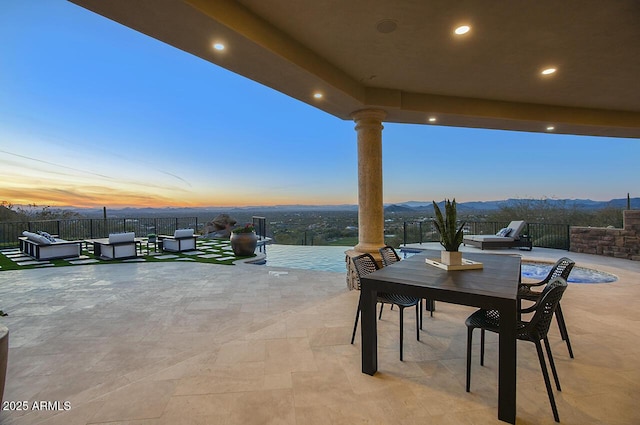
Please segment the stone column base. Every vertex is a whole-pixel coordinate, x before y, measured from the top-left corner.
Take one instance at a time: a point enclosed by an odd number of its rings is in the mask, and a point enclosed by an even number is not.
[[[347,288],[350,290],[360,290],[359,285],[358,287],[357,273],[351,259],[364,253],[365,252],[357,251],[354,247],[354,249],[345,251],[345,255],[346,271],[347,271],[346,278]],[[376,252],[369,252],[374,258],[380,267],[382,264],[381,256],[376,248]]]

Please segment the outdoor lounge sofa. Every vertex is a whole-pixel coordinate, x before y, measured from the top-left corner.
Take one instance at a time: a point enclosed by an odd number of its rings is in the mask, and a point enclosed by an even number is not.
[[[520,240],[520,234],[526,225],[526,221],[512,221],[507,228],[502,229],[495,235],[465,235],[463,239],[463,245],[470,245],[481,249],[521,247],[525,246],[531,249],[530,240],[528,241],[528,245],[523,245],[523,241]]]
[[[125,232],[123,233],[117,233],[109,234],[108,238],[92,240],[94,247],[94,255],[104,259],[120,259],[135,258],[137,255],[136,247],[140,242],[135,240],[135,232]]]
[[[177,229],[173,236],[165,235],[159,235],[158,238],[162,243],[162,251],[178,252],[187,251],[196,249],[196,242],[197,236],[194,235],[194,229]]]
[[[68,241],[53,237],[47,233],[41,232],[40,234],[26,231],[24,231],[23,236],[19,237],[20,248],[21,252],[38,260],[47,260],[65,258],[79,257],[81,253],[81,241]]]

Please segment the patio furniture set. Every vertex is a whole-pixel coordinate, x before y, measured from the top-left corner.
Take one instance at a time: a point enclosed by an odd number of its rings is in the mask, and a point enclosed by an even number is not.
[[[47,260],[78,257],[81,255],[82,247],[92,247],[94,256],[104,260],[125,259],[134,258],[142,253],[142,242],[147,243],[147,254],[151,244],[156,251],[182,252],[196,249],[196,236],[193,229],[177,229],[173,235],[160,235],[151,241],[147,238],[137,238],[134,232],[112,233],[106,238],[69,241],[61,239],[44,232],[36,233],[25,231],[19,239],[21,252],[38,260]]]
[[[400,360],[403,359],[403,337],[402,310],[407,307],[421,305],[421,299],[426,298],[432,303],[436,300],[477,307],[477,311],[468,317],[465,323],[468,330],[466,391],[470,392],[471,350],[473,329],[481,328],[481,343],[480,364],[484,366],[484,352],[485,332],[490,331],[499,334],[498,361],[498,419],[515,424],[516,412],[516,340],[534,342],[555,421],[560,421],[542,348],[543,341],[557,390],[562,390],[547,336],[552,318],[556,316],[562,339],[566,342],[570,357],[574,357],[559,301],[567,287],[567,280],[575,263],[566,257],[558,260],[544,280],[534,283],[522,283],[520,273],[521,257],[500,255],[473,253],[466,254],[470,259],[483,262],[483,269],[451,272],[426,265],[425,259],[438,255],[438,251],[426,250],[401,262],[393,247],[386,246],[380,250],[383,261],[383,268],[378,267],[370,254],[365,254],[352,258],[357,278],[357,288],[361,290],[351,343],[353,344],[359,316],[361,315],[362,361],[362,372],[373,376],[378,369],[376,307],[377,303],[388,303],[400,306]],[[417,339],[422,328],[422,318],[416,317]],[[522,300],[533,302],[529,307],[522,307]]]

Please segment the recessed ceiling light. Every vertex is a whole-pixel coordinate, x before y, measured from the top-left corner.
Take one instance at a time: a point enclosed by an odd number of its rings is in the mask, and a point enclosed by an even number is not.
[[[462,35],[467,33],[470,31],[471,27],[467,25],[463,25],[458,27],[454,30],[454,33],[457,35]]]
[[[555,129],[555,127],[550,125],[551,126],[547,126],[546,129],[548,131],[554,131]]]
[[[383,19],[376,24],[376,28],[378,32],[385,34],[391,33],[397,29],[397,23],[395,20],[389,19]]]
[[[436,117],[429,117],[428,120],[430,122],[435,122],[437,121]]]
[[[225,49],[225,48],[224,44],[220,43],[215,43],[213,46],[214,49],[220,51]]]
[[[554,67],[550,67],[541,71],[541,74],[544,75],[549,75],[553,74],[558,70]]]
[[[323,94],[318,92],[314,93],[313,97],[317,99],[321,99],[323,96]]]

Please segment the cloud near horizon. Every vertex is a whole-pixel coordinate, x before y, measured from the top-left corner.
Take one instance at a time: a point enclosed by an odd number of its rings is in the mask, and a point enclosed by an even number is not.
[[[128,207],[133,206],[148,207],[171,206],[192,206],[181,201],[176,202],[166,196],[142,194],[129,191],[117,191],[107,187],[87,187],[68,189],[62,189],[54,187],[42,187],[37,189],[31,189],[27,191],[20,189],[3,189],[1,201],[5,201],[15,205],[37,205],[57,207],[78,207],[82,208],[107,207]]]

